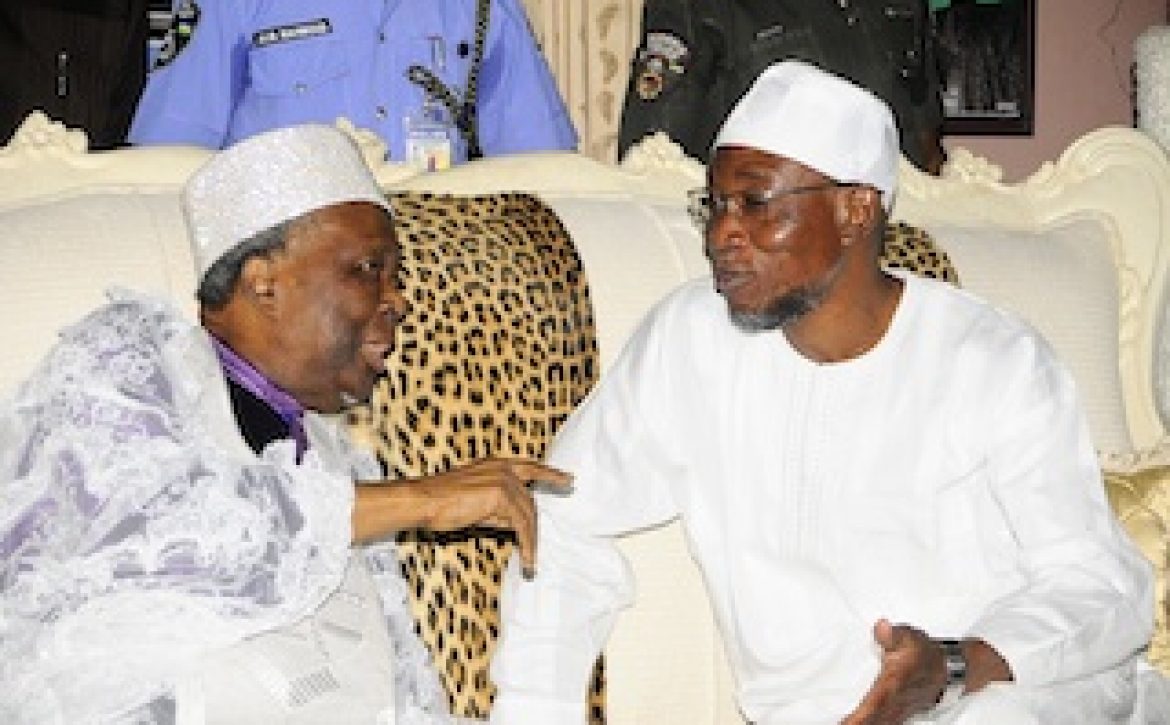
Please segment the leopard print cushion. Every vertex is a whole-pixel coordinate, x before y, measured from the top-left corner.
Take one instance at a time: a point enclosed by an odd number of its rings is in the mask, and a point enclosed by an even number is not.
[[[387,362],[388,375],[377,388],[369,408],[350,413],[354,436],[374,447],[390,478],[430,475],[487,456],[543,459],[548,443],[574,407],[587,395],[599,372],[592,308],[580,259],[558,217],[536,197],[520,194],[457,196],[405,193],[390,197],[402,256],[401,282],[412,307],[397,332],[396,345]],[[499,627],[498,595],[503,567],[512,551],[512,536],[483,529],[442,535],[413,532],[401,536],[398,544],[419,630],[434,659],[456,715],[481,719],[488,714],[494,691],[487,674]],[[600,662],[591,685],[590,712],[592,723],[605,722]]]
[[[959,275],[946,252],[937,245],[927,231],[903,222],[894,222],[887,225],[884,233],[883,250],[880,261],[884,269],[895,269],[913,272],[921,276],[943,280],[960,287]]]

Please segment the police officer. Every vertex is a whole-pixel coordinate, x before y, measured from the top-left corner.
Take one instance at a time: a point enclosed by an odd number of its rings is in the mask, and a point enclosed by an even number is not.
[[[577,137],[551,74],[532,35],[520,0],[350,0],[340,3],[322,3],[316,0],[176,0],[171,30],[139,104],[129,136],[133,143],[185,143],[217,148],[270,128],[311,121],[331,123],[340,115],[385,139],[391,159],[404,159],[406,119],[423,105],[428,93],[444,101],[469,155],[576,148]],[[436,40],[442,58],[435,63]]]
[[[925,170],[936,171],[942,158],[939,134],[942,118],[938,79],[930,42],[930,27],[926,0],[723,0],[646,0],[643,17],[643,39],[635,55],[620,128],[619,147],[621,154],[644,135],[659,130],[665,131],[694,157],[705,160],[716,131],[729,110],[763,69],[782,58],[797,58],[814,63],[863,85],[890,103],[898,117],[904,155]]]

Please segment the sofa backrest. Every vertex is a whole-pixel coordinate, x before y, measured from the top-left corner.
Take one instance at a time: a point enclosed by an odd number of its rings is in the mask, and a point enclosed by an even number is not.
[[[7,147],[0,147],[0,305],[0,326],[6,343],[0,347],[0,395],[21,379],[53,342],[57,330],[102,303],[106,288],[120,286],[173,295],[193,312],[194,269],[179,204],[178,188],[207,154],[200,150],[172,148],[164,152],[129,150],[112,153],[87,153],[84,133],[67,130],[36,113],[20,128]]]

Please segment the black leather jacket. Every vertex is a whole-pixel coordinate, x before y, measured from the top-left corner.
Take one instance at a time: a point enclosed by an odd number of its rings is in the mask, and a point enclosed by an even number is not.
[[[0,144],[4,144],[27,114],[37,108],[69,126],[86,129],[93,149],[113,147],[122,144],[145,79],[148,30],[147,0],[1,0],[0,5],[0,91]]]
[[[635,54],[621,122],[619,149],[622,154],[642,136],[657,130],[666,131],[694,157],[705,160],[716,132],[730,109],[764,68],[782,58],[800,58],[857,81],[890,103],[899,121],[904,154],[925,169],[931,164],[942,116],[926,0],[651,0],[645,0],[642,43]]]

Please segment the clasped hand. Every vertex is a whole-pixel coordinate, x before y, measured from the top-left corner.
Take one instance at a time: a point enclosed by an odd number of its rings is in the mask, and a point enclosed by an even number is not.
[[[913,715],[929,710],[938,700],[946,685],[946,672],[945,659],[942,649],[922,631],[907,625],[894,625],[883,619],[874,625],[874,636],[882,651],[880,671],[874,683],[855,710],[842,721],[842,725],[899,725]]]

